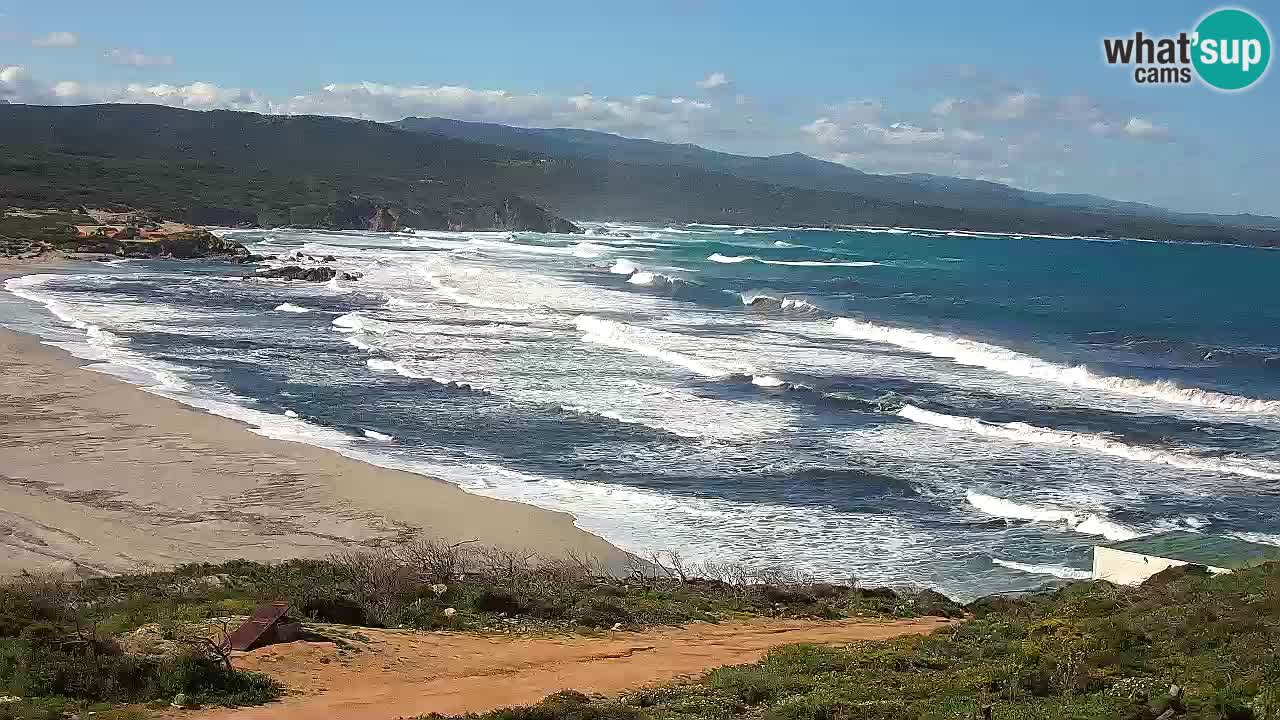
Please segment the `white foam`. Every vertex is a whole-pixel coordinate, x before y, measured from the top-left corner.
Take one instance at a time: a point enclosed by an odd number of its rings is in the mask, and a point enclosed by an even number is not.
[[[340,332],[361,332],[379,334],[384,334],[388,331],[385,323],[371,319],[356,311],[336,317],[331,324]]]
[[[1090,571],[1073,568],[1068,566],[1049,564],[1032,564],[1016,562],[993,557],[991,562],[996,565],[1021,572],[1032,574],[1047,575],[1065,579],[1078,580],[1089,579],[1093,576]]]
[[[369,352],[375,349],[373,346],[366,342],[356,335],[352,335],[344,339],[346,342],[363,351]]]
[[[301,314],[310,312],[312,311],[308,308],[289,303],[286,302],[274,308],[276,311]]]
[[[520,311],[529,309],[529,306],[524,304],[510,303],[487,299],[464,293],[446,285],[432,273],[423,268],[418,268],[419,273],[442,295],[454,302],[475,307],[488,309]]]
[[[297,418],[300,416],[296,412],[290,409],[286,409],[283,414],[287,417],[292,418]]]
[[[688,369],[696,374],[707,377],[722,377],[733,374],[734,370],[728,369],[686,354],[665,349],[653,344],[641,333],[631,326],[614,321],[602,319],[587,315],[580,315],[576,321],[577,328],[585,333],[582,341],[630,351]]]
[[[594,258],[599,257],[607,251],[607,248],[600,245],[591,243],[580,243],[573,246],[572,253],[575,257],[584,258]]]
[[[897,415],[916,422],[1016,442],[1042,444],[1073,448],[1138,461],[1164,465],[1186,470],[1238,475],[1267,480],[1280,480],[1280,472],[1270,471],[1245,464],[1201,457],[1173,451],[1130,445],[1099,435],[1049,429],[1018,422],[995,424],[973,418],[949,415],[927,410],[908,404],[898,411]]]
[[[1123,525],[1108,520],[1096,514],[1082,515],[1078,512],[1020,504],[1009,500],[969,490],[965,494],[970,505],[983,513],[997,517],[1047,523],[1062,523],[1075,532],[1092,535],[1100,535],[1114,541],[1131,539],[1140,535],[1136,531]]]
[[[866,267],[882,265],[874,261],[843,261],[829,260],[825,261],[807,260],[799,260],[793,261],[764,259],[754,256],[727,256],[720,253],[714,253],[706,258],[714,262],[732,264],[753,261],[771,265],[809,267]]]
[[[758,261],[765,264],[776,265],[810,267],[865,267],[880,266],[881,263],[874,261],[797,261],[765,260],[756,258]]]
[[[629,275],[636,272],[638,268],[634,262],[624,258],[616,260],[608,271],[613,274],[625,275]]]
[[[653,284],[656,277],[654,273],[646,271],[640,271],[632,274],[627,282],[634,285],[647,286]]]
[[[1240,539],[1256,543],[1280,546],[1280,534],[1275,534],[1256,532],[1235,532],[1231,535]]]
[[[893,345],[914,351],[952,360],[960,364],[993,370],[1014,376],[1052,382],[1064,385],[1101,390],[1172,403],[1254,413],[1280,414],[1280,401],[1254,399],[1195,388],[1183,388],[1169,381],[1150,382],[1129,378],[1096,375],[1083,366],[1067,366],[1049,362],[999,346],[962,338],[883,326],[859,320],[840,318],[834,321],[834,330],[847,337]]]
[[[375,441],[385,443],[393,442],[395,438],[392,436],[372,430],[364,429],[363,434],[368,438]]]

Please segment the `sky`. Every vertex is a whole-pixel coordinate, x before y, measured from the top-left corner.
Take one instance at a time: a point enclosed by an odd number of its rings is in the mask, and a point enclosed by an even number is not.
[[[875,173],[921,172],[984,179],[1047,192],[1088,193],[1191,211],[1280,215],[1280,80],[1273,71],[1245,92],[1222,93],[1201,85],[1144,86],[1134,83],[1131,69],[1104,63],[1102,38],[1186,32],[1217,5],[1203,2],[971,3],[937,0],[889,3],[656,0],[642,3],[383,0],[378,3],[219,0],[213,3],[0,0],[0,102],[46,104],[149,102],[190,108],[341,115],[388,122],[408,116],[437,116],[533,127],[575,127],[756,155],[801,152]],[[1250,9],[1266,23],[1280,22],[1280,6],[1259,3]]]

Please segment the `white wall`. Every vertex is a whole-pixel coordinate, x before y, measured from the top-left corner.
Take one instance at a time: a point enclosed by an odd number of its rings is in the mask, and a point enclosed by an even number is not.
[[[1094,547],[1093,578],[1112,582],[1118,584],[1134,585],[1139,584],[1155,574],[1170,567],[1183,566],[1186,562],[1162,557],[1146,555],[1099,546]],[[1229,572],[1224,568],[1208,567],[1210,571],[1216,573]]]

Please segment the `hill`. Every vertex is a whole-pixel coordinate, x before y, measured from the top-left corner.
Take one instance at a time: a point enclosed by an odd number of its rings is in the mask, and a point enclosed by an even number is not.
[[[577,228],[495,185],[492,172],[501,164],[539,162],[528,153],[443,138],[415,135],[378,123],[318,116],[270,116],[221,110],[200,112],[148,105],[104,105],[65,107],[0,105],[0,196],[6,204],[23,207],[128,206],[157,210],[174,219],[200,224],[256,224],[369,229],[380,209],[387,208],[395,224],[425,229],[518,229],[573,232]]]
[[[925,174],[877,175],[798,153],[761,157],[744,156],[714,151],[690,144],[673,144],[623,137],[605,132],[560,128],[524,128],[440,118],[408,117],[392,125],[411,131],[508,147],[562,158],[593,159],[641,165],[666,165],[734,175],[741,178],[797,188],[848,193],[880,201],[974,211],[1033,209],[1064,209],[1159,220],[1182,225],[1217,225],[1249,228],[1280,229],[1280,218],[1251,215],[1216,215],[1200,213],[1178,213],[1144,203],[1124,202],[1087,194],[1058,194],[1029,191],[994,182]]]
[[[574,232],[577,228],[562,218],[760,225],[901,225],[991,231],[1093,235],[1280,246],[1280,230],[1162,219],[1110,212],[1054,207],[963,208],[882,198],[875,193],[850,190],[857,183],[885,179],[798,155],[752,158],[645,141],[616,142],[585,131],[565,131],[549,140],[520,132],[529,148],[466,140],[372,122],[321,116],[270,116],[234,111],[194,111],[146,105],[100,105],[65,107],[0,105],[0,202],[25,208],[129,206],[155,210],[170,218],[196,224],[329,227],[388,230],[404,226],[425,229],[494,229]],[[620,147],[604,158],[592,153],[565,154],[565,137],[582,146],[606,141]],[[686,159],[654,164],[673,147]],[[492,140],[511,129],[487,125]],[[801,187],[807,176],[810,186],[825,183],[846,189]]]

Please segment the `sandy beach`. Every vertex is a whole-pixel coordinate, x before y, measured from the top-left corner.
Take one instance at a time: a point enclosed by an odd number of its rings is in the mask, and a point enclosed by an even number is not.
[[[618,564],[625,554],[600,538],[575,527],[570,516],[521,504],[471,495],[446,482],[418,475],[375,467],[321,448],[260,437],[235,421],[207,414],[82,367],[80,360],[29,337],[0,328],[0,575],[44,569],[86,576],[164,567],[187,562],[246,558],[261,561],[323,556],[341,549],[387,542],[415,534],[532,550],[547,556],[572,550]],[[3,265],[0,277],[17,275],[49,264]]]

